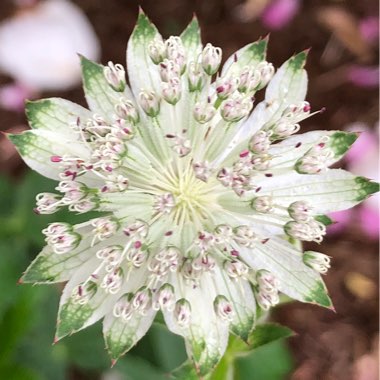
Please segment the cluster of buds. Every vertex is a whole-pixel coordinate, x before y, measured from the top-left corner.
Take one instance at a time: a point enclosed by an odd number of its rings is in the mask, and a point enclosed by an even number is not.
[[[323,237],[326,233],[326,228],[324,224],[314,219],[309,220],[305,222],[290,221],[284,225],[284,230],[287,235],[296,239],[306,241],[314,241],[320,243],[323,239]]]
[[[106,272],[110,272],[115,270],[115,268],[119,266],[121,263],[123,259],[123,247],[119,245],[112,245],[114,246],[109,246],[98,251],[97,250],[96,257],[101,260],[102,260],[103,264],[105,267]]]
[[[202,162],[197,162],[193,164],[193,169],[195,177],[199,179],[204,182],[207,182],[210,177],[212,173],[212,170],[208,162],[206,161]]]
[[[287,107],[282,113],[279,119],[264,128],[271,133],[271,137],[272,141],[286,138],[298,132],[300,128],[299,122],[309,117],[311,108],[309,103],[307,101],[303,101],[296,104],[292,104]]]
[[[317,174],[325,170],[329,165],[329,163],[334,156],[334,152],[327,146],[328,136],[323,141],[313,147],[304,154],[301,158],[296,161],[295,165],[295,169],[298,173],[305,174]]]
[[[150,276],[153,283],[155,284],[165,279],[169,272],[174,272],[177,270],[181,253],[179,249],[174,246],[167,246],[157,253],[149,258],[148,265],[148,269],[151,273]]]
[[[328,270],[330,267],[330,257],[324,254],[318,252],[312,251],[305,251],[303,255],[303,259],[304,263],[313,269],[322,274],[326,274]]]
[[[175,206],[176,204],[174,197],[172,193],[164,193],[166,194],[156,196],[153,205],[153,209],[159,213],[165,214],[169,214]]]
[[[124,278],[123,271],[121,267],[116,267],[116,268],[109,272],[104,276],[100,286],[104,289],[104,291],[111,294],[115,294],[119,292],[123,283]]]
[[[87,304],[93,297],[96,293],[98,288],[97,283],[88,278],[86,281],[78,285],[73,289],[71,294],[71,298],[74,304],[83,305]]]
[[[236,94],[225,100],[221,105],[221,109],[220,112],[223,119],[227,122],[232,123],[236,123],[248,116],[253,106],[253,101],[251,97],[238,94]]]
[[[289,215],[293,220],[286,223],[284,227],[285,233],[292,237],[296,239],[307,241],[314,241],[320,243],[323,239],[323,237],[326,233],[326,228],[324,224],[316,220],[312,215],[312,208],[307,202],[303,201],[296,201],[289,205],[288,210]]]
[[[193,259],[194,258],[189,258],[185,259],[181,268],[181,273],[186,281],[192,283],[193,287],[198,285],[199,281],[203,274],[207,272],[212,274],[216,265],[216,261],[209,255],[202,254],[197,257]]]
[[[102,218],[93,219],[90,224],[95,228],[92,230],[93,238],[91,245],[92,247],[97,240],[102,241],[107,239],[114,235],[120,227],[120,223],[116,218],[112,217],[100,217]]]
[[[249,270],[248,266],[241,261],[236,259],[232,259],[234,260],[226,260],[224,263],[223,267],[227,274],[230,278],[236,280],[236,281],[242,278],[247,278]]]
[[[41,232],[46,236],[45,241],[52,249],[56,254],[64,254],[69,252],[75,249],[79,244],[81,240],[81,235],[75,232],[73,228],[70,224],[64,223],[52,223],[45,229]]]
[[[246,150],[240,153],[239,158],[233,165],[232,169],[226,168],[222,168],[218,173],[217,178],[225,187],[231,187],[238,196],[242,196],[245,192],[254,190],[256,188],[255,181],[255,176],[258,171],[262,171],[267,169],[271,158],[269,155],[258,156],[253,154],[250,151]]]
[[[272,64],[266,61],[262,61],[255,67],[245,66],[240,74],[239,81],[239,86],[238,88],[240,92],[247,93],[251,94],[264,87],[265,87],[272,78],[274,74],[275,70]]]
[[[171,149],[180,157],[184,157],[187,155],[191,152],[191,141],[185,137],[175,134],[166,134],[165,136],[171,143]]]
[[[256,274],[256,281],[257,285],[256,294],[256,299],[258,303],[263,310],[269,310],[273,306],[279,303],[279,299],[278,290],[279,285],[278,281],[269,271],[265,270],[259,270]]]

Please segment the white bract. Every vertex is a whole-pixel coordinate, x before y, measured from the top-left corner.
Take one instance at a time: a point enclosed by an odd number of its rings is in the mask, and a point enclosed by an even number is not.
[[[304,68],[306,52],[299,53],[283,64],[275,74],[273,66],[266,61],[266,39],[247,45],[226,61],[216,84],[213,80],[221,61],[221,49],[208,44],[202,48],[197,20],[193,20],[181,36],[164,39],[142,12],[127,48],[127,69],[131,90],[126,84],[122,65],[110,63],[105,68],[82,57],[84,87],[89,110],[64,100],[56,98],[27,103],[26,110],[32,130],[11,137],[27,164],[45,176],[58,180],[58,194],[43,193],[37,196],[37,213],[48,214],[67,206],[74,212],[97,211],[101,214],[79,225],[56,223],[44,230],[48,244],[22,277],[23,282],[42,283],[67,282],[60,304],[56,339],[73,333],[103,318],[106,345],[114,362],[131,348],[146,332],[160,309],[169,329],[185,338],[187,350],[200,376],[210,371],[225,352],[229,330],[246,341],[255,324],[257,307],[268,309],[279,302],[279,291],[299,301],[333,307],[319,273],[325,273],[329,266],[328,257],[318,253],[304,253],[288,241],[296,239],[321,242],[330,219],[323,214],[351,207],[377,190],[377,185],[362,177],[356,177],[346,171],[327,168],[341,158],[355,140],[357,134],[334,131],[324,131],[293,135],[301,120],[309,116],[310,106],[305,101],[307,78]],[[265,100],[253,109],[253,93],[266,84]]]

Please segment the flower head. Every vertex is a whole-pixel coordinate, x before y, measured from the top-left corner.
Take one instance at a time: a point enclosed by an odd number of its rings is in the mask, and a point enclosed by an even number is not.
[[[169,329],[185,338],[189,355],[201,376],[215,366],[226,348],[229,330],[245,340],[255,325],[257,308],[268,309],[279,302],[279,291],[297,300],[332,307],[320,274],[326,272],[330,262],[320,253],[303,255],[300,249],[289,243],[290,239],[321,241],[325,232],[325,213],[351,207],[377,190],[378,186],[366,179],[329,166],[341,158],[356,138],[356,134],[336,131],[321,131],[295,135],[302,120],[310,116],[310,106],[305,100],[307,77],[304,68],[307,53],[302,52],[292,57],[275,73],[272,65],[266,61],[266,38],[245,46],[226,61],[216,82],[213,77],[221,63],[221,49],[208,44],[202,48],[197,20],[193,20],[181,36],[164,40],[142,12],[127,48],[127,71],[131,88],[126,85],[123,67],[111,63],[105,68],[82,57],[84,85],[89,110],[62,99],[49,99],[28,103],[26,110],[32,130],[11,137],[27,164],[45,176],[58,180],[58,194],[43,193],[37,196],[37,212],[49,214],[67,205],[73,212],[100,211],[100,216],[78,225],[55,223],[44,230],[47,245],[23,275],[23,281],[37,283],[67,282],[60,304],[57,332],[58,339],[75,332],[103,318],[105,341],[114,361],[128,351],[146,332],[160,309]],[[265,100],[253,108],[255,92],[267,85]]]

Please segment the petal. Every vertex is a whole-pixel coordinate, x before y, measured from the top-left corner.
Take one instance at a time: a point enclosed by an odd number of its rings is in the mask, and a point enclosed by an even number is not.
[[[94,323],[105,315],[106,313],[112,306],[116,300],[116,297],[108,297],[98,285],[97,287],[95,295],[90,301],[85,304],[78,304],[73,301],[72,293],[75,287],[90,277],[99,262],[99,261],[95,256],[79,269],[71,278],[65,287],[60,300],[57,323],[56,340],[63,338],[65,336],[70,335]]]
[[[315,213],[320,214],[343,210],[352,207],[361,202],[369,196],[379,190],[379,184],[371,181],[363,177],[358,177],[348,172],[341,169],[331,169],[321,174],[315,175],[305,175],[292,172],[258,181],[257,185],[261,187],[260,195],[268,195],[272,196],[277,204],[287,207],[292,203],[298,200],[303,200],[308,202],[313,208]]]
[[[265,123],[280,116],[281,112],[290,104],[304,100],[306,95],[308,81],[306,72],[303,68],[305,64],[307,56],[307,51],[304,51],[294,56],[284,63],[276,73],[268,85],[265,95],[265,100],[257,105],[250,116],[242,127],[240,136],[249,136],[263,127]]]
[[[160,93],[160,83],[161,83],[158,71],[148,54],[148,44],[156,38],[161,38],[161,36],[154,25],[150,21],[140,8],[140,11],[136,25],[129,40],[127,50],[127,62],[128,76],[133,93],[137,99],[137,97],[141,90],[154,90],[157,94]]]
[[[71,252],[64,254],[55,254],[49,246],[45,246],[26,270],[21,279],[22,283],[34,283],[38,284],[51,283],[57,283],[67,281],[72,277],[74,273],[78,271],[81,266],[85,266],[92,257],[95,257],[96,251],[109,245],[118,243],[118,237],[112,238],[102,242],[98,241],[91,247],[92,236],[88,235],[93,228],[86,224],[85,226],[81,225],[74,226],[75,231],[83,236],[83,238],[78,246]]]
[[[72,124],[76,124],[78,118],[85,120],[91,118],[92,114],[90,111],[70,101],[59,98],[51,98],[35,101],[27,101],[25,108],[26,114],[31,128],[46,130],[63,134],[70,136],[74,141],[78,140],[78,134],[74,132],[70,125]]]
[[[259,244],[253,250],[241,249],[240,252],[242,259],[250,266],[256,270],[263,269],[270,271],[279,280],[279,290],[290,297],[303,302],[315,303],[328,308],[333,307],[324,284],[319,273],[313,270],[304,264],[302,258],[302,252],[297,249],[285,240],[278,237],[273,237],[264,244]]]
[[[103,331],[106,347],[113,361],[115,361],[131,349],[146,333],[152,324],[155,316],[157,312],[150,308],[146,315],[143,315],[137,311],[134,311],[130,319],[126,321],[121,317],[116,318],[113,314],[113,312],[109,312],[105,317],[103,323]]]
[[[196,287],[189,283],[184,282],[180,275],[174,273],[171,277],[177,298],[186,298],[189,302],[191,306],[191,319],[188,326],[180,326],[174,317],[173,312],[163,311],[165,321],[168,327],[173,333],[181,335],[185,338],[186,345],[186,349],[190,358],[193,362],[199,376],[203,376],[212,370],[216,365],[224,353],[228,342],[228,324],[216,317],[213,304],[216,295],[214,286],[210,277],[203,275],[200,281],[200,285]]]
[[[82,143],[73,141],[68,135],[41,129],[36,129],[34,130],[26,131],[20,134],[14,135],[9,135],[10,140],[14,143],[18,151],[27,165],[34,170],[48,178],[59,180],[59,170],[56,163],[51,162],[51,156],[55,155],[62,156],[79,157],[85,160],[89,158],[89,151]]]
[[[186,51],[187,57],[188,62],[193,61],[197,61],[198,57],[202,50],[202,45],[199,24],[197,18],[194,16],[192,20],[180,36],[183,44]]]
[[[223,295],[232,303],[234,312],[230,325],[231,332],[240,337],[243,341],[247,342],[250,333],[254,327],[256,318],[256,302],[250,285],[248,281],[241,279],[231,280],[224,271],[217,270],[215,275],[218,285],[218,289],[222,295]]]
[[[83,83],[86,99],[90,109],[95,113],[103,116],[104,118],[109,119],[115,114],[114,106],[122,95],[128,99],[134,99],[128,86],[125,87],[124,94],[114,91],[107,81],[104,75],[104,66],[96,63],[80,55],[82,69]]]

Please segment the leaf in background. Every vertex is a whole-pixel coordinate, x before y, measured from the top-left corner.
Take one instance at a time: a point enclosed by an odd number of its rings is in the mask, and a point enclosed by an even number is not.
[[[151,380],[168,380],[168,377],[161,370],[154,366],[146,360],[135,356],[128,354],[120,359],[115,367],[123,376],[122,379],[125,380],[140,380],[144,379]]]
[[[286,345],[282,340],[278,340],[254,350],[251,354],[245,357],[236,359],[234,380],[285,380],[293,369],[293,360],[290,352]]]
[[[284,326],[277,324],[271,323],[256,326],[251,334],[248,341],[252,348],[255,349],[262,346],[277,340],[293,336],[294,332],[290,329]]]

